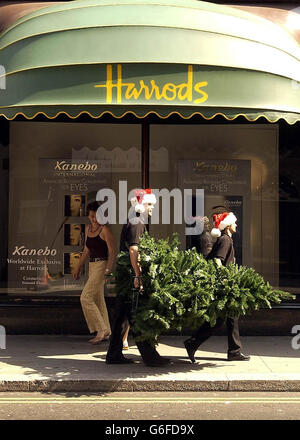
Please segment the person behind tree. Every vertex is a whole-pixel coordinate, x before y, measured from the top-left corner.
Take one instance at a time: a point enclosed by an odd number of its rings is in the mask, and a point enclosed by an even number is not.
[[[209,231],[209,220],[207,216],[203,216],[205,217],[200,217],[200,220],[203,225],[203,230],[201,234],[197,235],[190,235],[189,238],[188,248],[192,248],[195,247],[198,253],[200,253],[206,258],[211,251],[212,249],[213,244],[212,237]]]
[[[152,215],[152,211],[156,201],[155,196],[150,189],[144,190],[136,190],[135,197],[130,200],[135,209],[136,215],[133,219],[128,219],[127,223],[123,225],[120,241],[120,251],[129,252],[130,261],[135,275],[134,282],[134,287],[139,290],[139,294],[142,294],[143,288],[141,276],[142,275],[141,268],[138,261],[139,252],[138,247],[140,238],[146,230],[147,217]],[[118,301],[116,314],[112,329],[112,333],[109,346],[106,357],[106,364],[126,364],[134,362],[130,359],[125,357],[122,353],[124,335],[128,326],[127,319],[131,326],[132,321],[131,310],[132,305],[127,302],[120,296]],[[148,366],[156,367],[165,365],[169,363],[169,359],[161,357],[153,345],[149,342],[136,342],[144,363]],[[134,338],[139,335],[133,334]]]
[[[235,262],[233,241],[232,236],[236,231],[236,216],[231,212],[225,212],[223,213],[213,215],[214,227],[211,232],[211,235],[217,239],[211,251],[207,257],[207,259],[214,259],[218,267],[222,270],[223,266],[227,266],[231,262]],[[227,359],[231,361],[239,360],[238,361],[250,360],[250,356],[247,356],[241,353],[241,344],[239,332],[238,318],[227,317],[226,321],[228,340],[228,346]],[[189,357],[192,362],[195,362],[195,353],[201,344],[206,340],[214,333],[216,329],[223,325],[223,321],[219,318],[214,327],[211,327],[209,323],[205,322],[190,338],[184,341],[185,348]]]

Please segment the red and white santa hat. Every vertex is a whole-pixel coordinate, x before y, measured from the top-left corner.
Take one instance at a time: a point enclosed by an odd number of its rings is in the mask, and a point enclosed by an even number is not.
[[[134,196],[131,200],[131,205],[136,209],[134,210],[138,213],[144,213],[145,211],[145,207],[144,205],[148,203],[152,203],[153,205],[156,203],[156,199],[155,194],[151,192],[153,191],[150,189],[140,189],[134,191]]]
[[[223,212],[225,213],[215,214],[213,216],[214,223],[214,227],[211,231],[211,235],[215,238],[221,236],[221,231],[225,229],[227,227],[235,223],[237,220],[236,216],[231,212]]]

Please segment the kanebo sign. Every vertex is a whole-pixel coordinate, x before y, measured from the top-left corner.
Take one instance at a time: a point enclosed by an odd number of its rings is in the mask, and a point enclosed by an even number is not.
[[[34,255],[45,256],[50,256],[48,255],[54,256],[58,253],[56,249],[49,249],[47,245],[44,249],[28,249],[23,245],[21,246],[15,246],[15,248],[13,252],[12,253],[13,256],[17,255],[20,256],[30,256]]]
[[[98,169],[98,165],[96,163],[92,163],[92,164],[87,161],[84,163],[68,163],[65,161],[57,161],[54,169],[60,171],[95,171]]]

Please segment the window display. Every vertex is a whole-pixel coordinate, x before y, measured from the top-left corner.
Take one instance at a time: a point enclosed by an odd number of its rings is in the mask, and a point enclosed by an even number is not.
[[[212,228],[212,214],[232,210],[238,218],[238,232],[234,238],[235,242],[237,263],[253,267],[275,286],[279,286],[279,241],[278,206],[278,126],[265,124],[255,125],[169,125],[165,125],[151,125],[150,130],[150,157],[158,149],[164,148],[168,151],[169,161],[167,172],[156,172],[150,166],[150,180],[152,188],[166,188],[170,191],[176,187],[182,191],[190,188],[195,196],[195,188],[202,188],[204,192],[204,211],[202,215],[207,217]],[[152,225],[151,233],[157,238],[171,236],[174,231],[178,233],[182,248],[190,247],[193,236],[185,236],[185,225],[174,224],[174,204],[171,202],[171,225],[164,225],[163,223]]]
[[[133,188],[141,181],[139,168],[140,158],[140,127],[136,125],[130,127],[111,124],[79,124],[14,122],[11,123],[9,216],[8,247],[8,292],[12,294],[38,294],[79,295],[87,278],[88,272],[88,262],[79,280],[74,279],[73,274],[85,242],[85,229],[88,222],[86,208],[89,203],[95,201],[98,190],[106,188],[113,189],[117,194],[120,180],[126,180],[129,188]],[[121,225],[112,225],[118,236]],[[136,164],[135,168],[128,167],[128,163]],[[35,133],[33,145],[32,129]]]
[[[238,220],[239,227],[237,232],[234,236],[234,241],[236,253],[236,260],[238,264],[243,264],[243,214],[246,209],[249,216],[250,210],[251,170],[251,162],[248,160],[222,160],[218,159],[214,160],[187,160],[183,159],[178,161],[178,184],[182,189],[187,188],[193,189],[200,188],[204,189],[205,199],[205,213],[215,213],[219,207],[225,211],[234,212]],[[191,247],[191,242],[197,238],[191,235],[186,237],[190,242],[187,242],[187,247]],[[246,242],[249,242],[250,229],[248,226],[245,236]]]
[[[71,194],[73,195],[65,195],[65,216],[81,216],[85,215],[86,196],[84,195],[77,195]]]
[[[85,224],[65,224],[64,227],[64,245],[80,246],[84,246],[85,236]]]
[[[77,267],[78,263],[78,262],[82,254],[83,253],[77,252],[73,252],[69,253],[64,253],[64,260],[63,275],[75,273],[74,272]],[[84,267],[81,272],[83,276],[84,274]]]
[[[238,229],[234,237],[237,263],[252,267],[274,286],[280,286],[295,292],[299,284],[300,270],[296,255],[299,242],[297,223],[299,207],[299,174],[297,170],[299,152],[298,137],[291,143],[279,143],[278,124],[188,124],[150,124],[150,185],[155,190],[169,192],[170,222],[164,223],[161,197],[158,198],[157,208],[158,222],[151,220],[151,234],[157,238],[166,238],[178,233],[182,249],[212,245],[206,239],[212,225],[212,214],[227,211],[234,212],[238,220]],[[83,249],[87,224],[86,205],[94,200],[99,189],[109,189],[116,195],[113,216],[116,222],[110,225],[116,239],[117,249],[122,225],[123,211],[130,207],[127,196],[131,190],[141,186],[141,124],[125,124],[37,122],[10,122],[8,214],[7,248],[2,247],[2,284],[0,293],[18,294],[51,293],[59,295],[80,294],[87,275],[87,266],[84,277],[76,281],[72,275],[72,268]],[[179,206],[172,195],[173,189],[181,194],[187,189],[192,190],[190,203],[193,217],[197,203],[196,191],[204,191],[203,220],[203,231],[196,236],[188,235],[184,212],[180,214],[181,222],[174,221],[174,215]],[[126,182],[126,192],[120,194],[120,182]]]

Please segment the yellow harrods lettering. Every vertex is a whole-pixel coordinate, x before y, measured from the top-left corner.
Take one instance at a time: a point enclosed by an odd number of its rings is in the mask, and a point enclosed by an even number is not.
[[[171,83],[168,83],[163,86],[163,88],[162,92],[164,99],[165,99],[169,101],[176,99],[177,92],[176,87],[175,85]],[[168,96],[168,92],[169,92],[173,95],[172,96]]]
[[[144,80],[139,80],[139,85],[129,82],[127,83],[122,80],[122,64],[117,64],[117,79],[116,83],[113,83],[112,74],[112,65],[108,64],[106,69],[107,75],[105,84],[98,84],[93,87],[98,88],[102,88],[106,89],[106,103],[112,103],[113,97],[113,89],[117,88],[117,103],[122,103],[122,92],[125,87],[124,99],[128,100],[132,99],[137,100],[144,94],[145,101],[151,100],[154,96],[157,101],[164,99],[167,101],[172,101],[177,99],[181,101],[185,100],[199,104],[204,102],[208,99],[208,95],[202,88],[207,86],[208,82],[204,81],[193,84],[193,66],[188,64],[187,81],[188,82],[177,85],[170,82],[160,86],[156,84],[155,80],[150,80],[150,86],[145,84]],[[193,100],[193,92],[194,92],[202,97]]]
[[[208,98],[208,94],[204,91],[200,89],[208,85],[208,82],[204,81],[205,82],[200,82],[195,85],[195,87],[194,87],[196,92],[202,95],[202,98],[197,98],[199,99],[194,100],[194,104],[195,103],[199,104],[205,102]]]
[[[194,101],[193,100],[193,69],[192,65],[189,65],[188,68],[188,79],[187,83],[183,83],[178,86],[178,91],[179,89],[178,96],[179,100],[183,101],[183,100],[187,99],[190,102]],[[186,89],[186,91],[184,94],[183,90]]]

